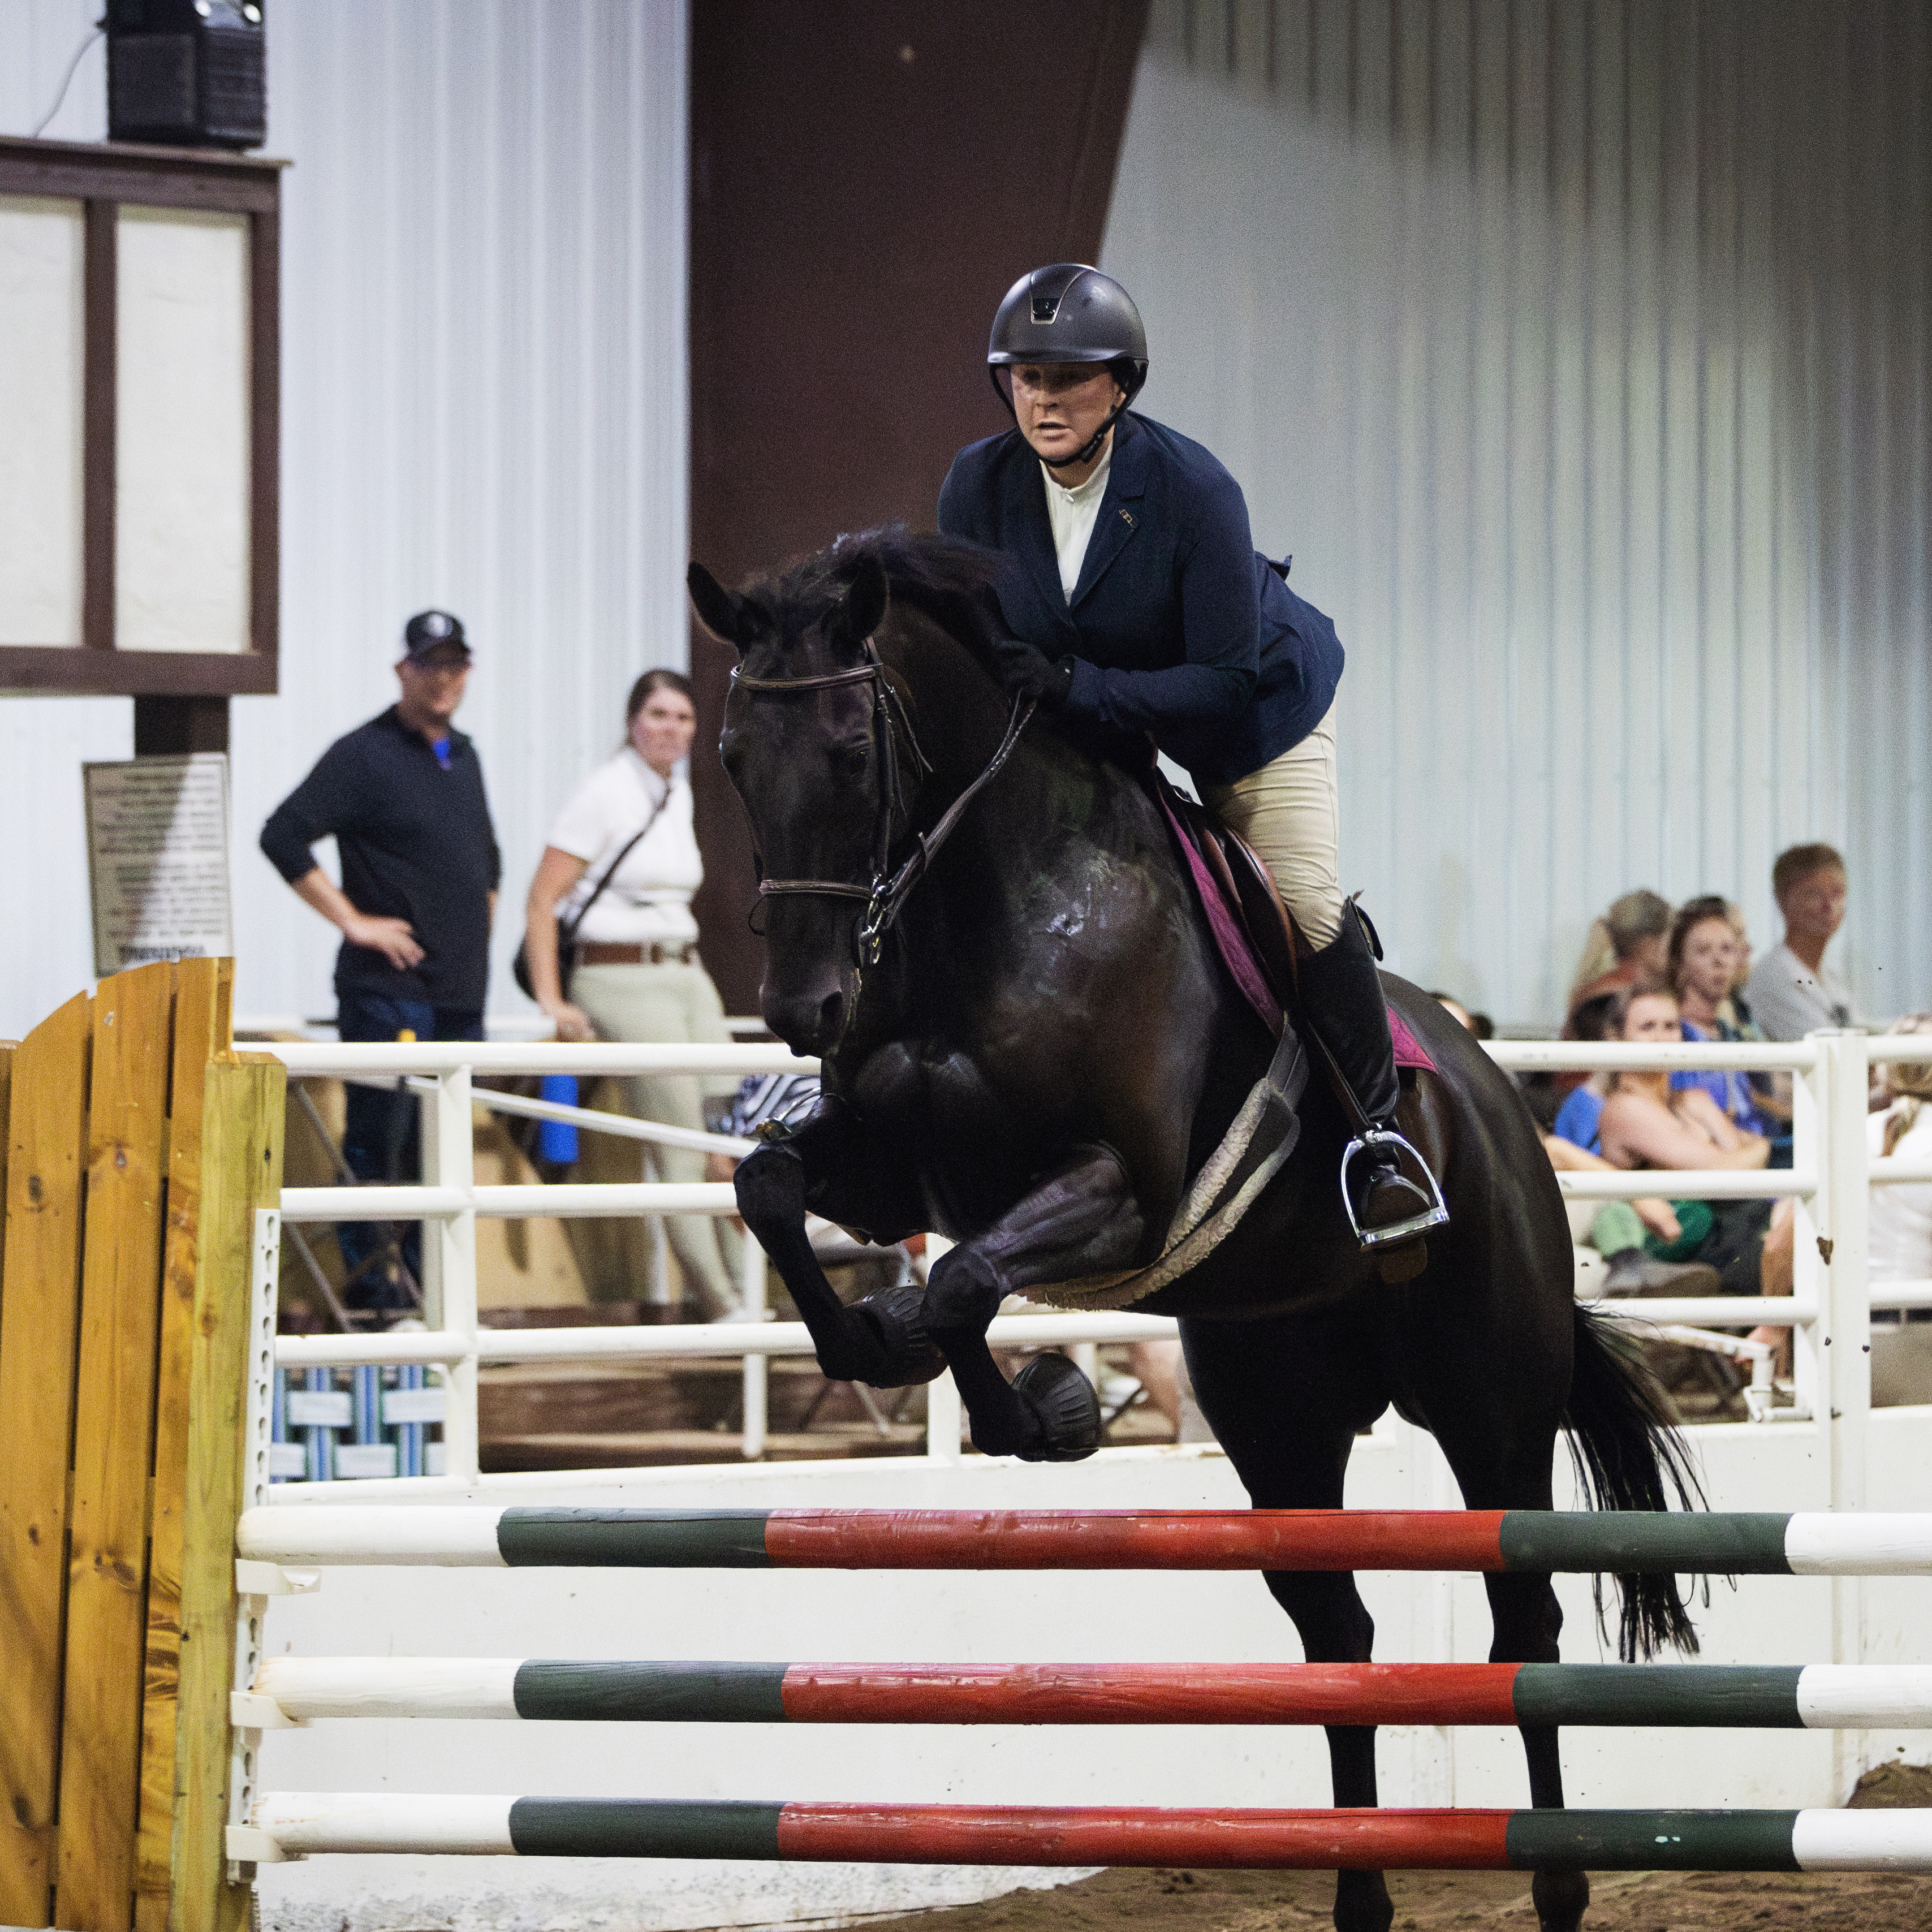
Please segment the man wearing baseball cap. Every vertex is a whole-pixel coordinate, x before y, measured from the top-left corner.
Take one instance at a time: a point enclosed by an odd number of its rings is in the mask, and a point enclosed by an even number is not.
[[[298,896],[343,932],[335,970],[339,1035],[344,1042],[482,1039],[490,931],[500,876],[500,859],[475,747],[451,722],[464,697],[472,656],[460,620],[434,608],[410,617],[404,629],[397,704],[335,742],[265,824],[260,846]],[[382,1181],[414,1180],[418,1174],[414,1095],[350,1085],[343,1154],[360,1179]],[[374,1280],[380,1239],[368,1224],[349,1224],[338,1232],[352,1276],[346,1299],[351,1306],[408,1306],[407,1286]],[[342,878],[339,888],[314,860],[313,843],[329,835],[337,838]],[[414,1275],[418,1241],[412,1228],[404,1258]]]

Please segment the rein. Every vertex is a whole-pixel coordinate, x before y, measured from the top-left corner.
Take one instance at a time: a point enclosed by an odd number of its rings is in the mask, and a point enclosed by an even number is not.
[[[867,662],[850,669],[795,678],[752,678],[734,667],[730,676],[734,687],[752,692],[792,694],[869,682],[873,689],[872,730],[882,772],[872,878],[866,884],[814,879],[760,880],[759,900],[788,894],[862,899],[867,908],[856,935],[856,963],[862,970],[877,963],[886,936],[896,922],[911,894],[977,794],[1004,766],[1036,708],[1034,700],[1017,697],[1003,739],[986,766],[952,802],[929,832],[914,833],[914,847],[895,870],[891,865],[894,820],[907,809],[900,780],[898,747],[901,737],[923,776],[932,772],[872,636],[863,646]]]

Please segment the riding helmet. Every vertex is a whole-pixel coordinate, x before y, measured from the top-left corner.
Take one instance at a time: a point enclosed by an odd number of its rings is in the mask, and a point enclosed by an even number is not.
[[[1102,363],[1112,364],[1130,403],[1146,381],[1148,362],[1144,328],[1136,304],[1120,284],[1090,265],[1058,263],[1032,270],[1015,282],[1000,304],[992,328],[987,357],[989,374],[1003,400],[1011,404],[998,377],[1000,368],[1024,363]]]

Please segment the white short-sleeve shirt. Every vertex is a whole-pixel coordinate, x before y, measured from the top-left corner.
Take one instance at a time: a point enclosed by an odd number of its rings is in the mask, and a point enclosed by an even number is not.
[[[690,901],[703,880],[703,867],[694,836],[692,793],[681,776],[666,782],[628,745],[615,757],[590,773],[556,815],[545,842],[586,862],[584,877],[556,910],[568,921],[626,844],[650,819],[650,830],[630,850],[577,930],[578,939],[615,944],[684,944],[698,937]]]

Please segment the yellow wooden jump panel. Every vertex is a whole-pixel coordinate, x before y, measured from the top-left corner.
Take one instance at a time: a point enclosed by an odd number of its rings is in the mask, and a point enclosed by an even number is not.
[[[247,1888],[229,1883],[222,1849],[230,1745],[226,1707],[235,1646],[232,1522],[239,1504],[253,1214],[279,1199],[282,1075],[278,1063],[232,1052],[230,962],[197,961],[136,968],[71,1001],[0,1060],[4,1219],[0,1265],[0,1924],[93,1932],[226,1932],[247,1924]]]

